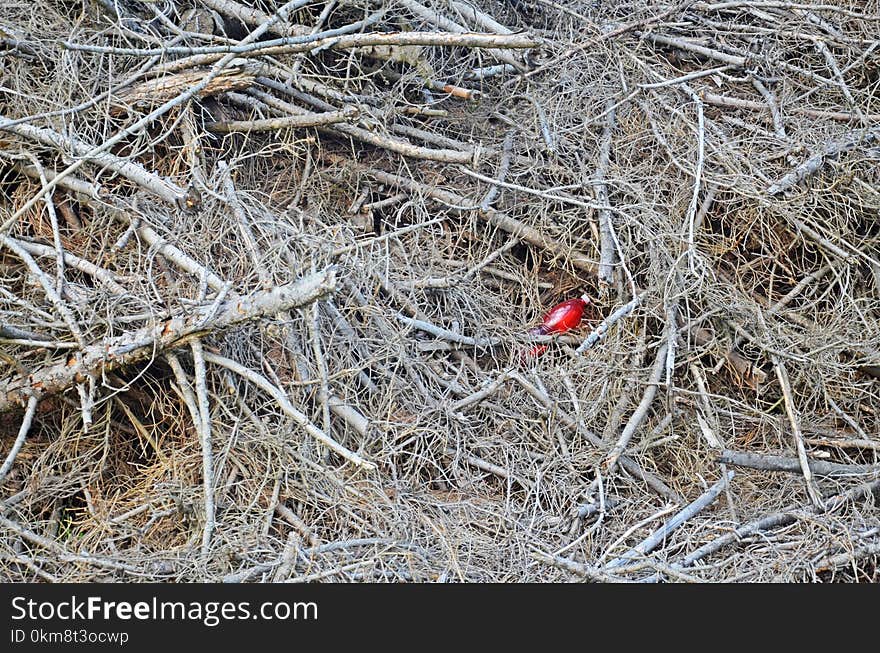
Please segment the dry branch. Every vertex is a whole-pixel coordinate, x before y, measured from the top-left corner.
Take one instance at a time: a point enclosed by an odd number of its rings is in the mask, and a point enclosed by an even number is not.
[[[263,131],[274,131],[289,128],[301,128],[325,126],[348,121],[355,119],[359,113],[355,107],[347,107],[343,110],[320,113],[308,113],[301,115],[276,118],[253,120],[236,120],[209,122],[205,124],[205,128],[209,131],[220,133]]]
[[[724,476],[699,497],[674,516],[660,528],[653,532],[650,536],[634,547],[622,556],[611,561],[604,566],[607,571],[622,566],[628,562],[642,558],[653,550],[661,543],[677,528],[694,517],[707,507],[713,503],[734,477],[734,471],[724,472]]]
[[[110,115],[118,116],[132,108],[139,110],[147,109],[175,98],[191,87],[196,86],[209,74],[207,70],[184,70],[167,76],[146,80],[133,87],[127,89],[115,97],[110,109]],[[196,97],[203,98],[219,95],[228,92],[246,89],[255,83],[258,67],[247,61],[235,62],[209,80],[207,84],[196,93]]]
[[[375,469],[376,465],[342,446],[313,424],[306,415],[294,407],[283,391],[263,376],[227,358],[210,353],[204,352],[205,361],[225,367],[259,387],[274,398],[283,412],[319,442],[354,464],[364,469]]]
[[[801,460],[797,458],[765,454],[724,450],[718,456],[719,462],[744,467],[768,471],[776,471],[796,473],[802,473]],[[808,459],[808,464],[812,473],[818,476],[829,476],[833,477],[862,475],[880,472],[880,466],[871,465],[844,464]]]
[[[220,305],[201,308],[191,314],[172,317],[138,331],[115,337],[103,343],[90,345],[69,356],[67,360],[38,369],[24,378],[17,375],[0,383],[0,413],[22,404],[31,396],[41,397],[61,392],[91,376],[98,377],[111,370],[157,356],[164,351],[180,345],[188,338],[202,334],[212,333],[244,322],[251,321],[305,305],[326,296],[335,290],[335,268],[331,267],[324,271],[312,274],[298,281],[247,296],[233,297]]]
[[[867,147],[875,141],[880,140],[880,130],[865,131],[861,130],[847,134],[843,137],[823,147],[822,151],[810,157],[767,189],[768,195],[777,195],[786,192],[816,173],[832,159],[841,154],[860,147]]]
[[[40,128],[25,124],[3,125],[8,119],[0,115],[0,130],[6,130],[26,140],[35,142],[84,159],[115,172],[128,179],[164,201],[182,207],[186,205],[186,190],[148,171],[138,163],[101,151],[95,146],[75,137],[63,135],[47,128]]]
[[[556,256],[569,261],[577,268],[591,274],[595,274],[597,269],[596,263],[581,252],[572,249],[560,242],[548,237],[535,228],[520,221],[503,212],[495,210],[482,211],[467,198],[455,193],[421,183],[412,179],[378,170],[340,157],[331,157],[331,159],[343,163],[359,173],[396,188],[405,189],[412,193],[431,197],[456,210],[477,211],[477,215],[493,226],[497,227],[530,244],[545,250]]]

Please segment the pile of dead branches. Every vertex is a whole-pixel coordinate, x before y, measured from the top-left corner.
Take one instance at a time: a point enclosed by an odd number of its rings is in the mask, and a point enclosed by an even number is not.
[[[0,9],[0,566],[6,580],[447,581],[603,581],[880,580],[880,413],[880,8],[877,1],[553,2],[546,0],[112,0],[9,0]],[[528,335],[549,307],[579,295],[590,300],[582,327],[562,335]]]

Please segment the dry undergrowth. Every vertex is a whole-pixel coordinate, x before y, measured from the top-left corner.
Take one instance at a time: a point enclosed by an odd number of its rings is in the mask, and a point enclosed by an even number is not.
[[[558,2],[524,0],[299,2],[278,21],[279,1],[255,1],[245,24],[230,17],[243,7],[229,0],[86,2],[11,0],[0,8],[1,389],[0,558],[6,580],[473,581],[878,581],[880,409],[880,252],[877,223],[880,206],[880,8],[876,0],[812,2]],[[587,323],[523,366],[524,334],[555,303],[585,293],[595,301]],[[237,303],[308,277],[325,284],[306,297],[250,314]],[[600,321],[629,304],[595,345],[575,351]],[[649,536],[684,510],[678,526],[646,545]],[[242,313],[241,321],[220,329],[224,308]]]

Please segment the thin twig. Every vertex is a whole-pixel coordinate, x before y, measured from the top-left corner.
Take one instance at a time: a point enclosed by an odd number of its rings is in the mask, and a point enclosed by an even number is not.
[[[24,415],[16,438],[2,466],[0,466],[0,482],[1,484],[14,464],[15,459],[23,445],[29,431],[37,408],[38,400],[35,396],[31,396],[28,400]]]
[[[358,466],[368,470],[376,468],[375,464],[365,459],[360,455],[345,448],[330,437],[313,424],[304,413],[295,408],[283,391],[273,384],[263,376],[232,360],[209,352],[204,352],[204,361],[224,367],[244,378],[260,388],[275,399],[282,411],[309,434],[321,443],[347,460]]]
[[[726,487],[735,475],[733,471],[727,471],[724,476],[699,497],[674,516],[662,526],[640,543],[621,556],[604,565],[606,570],[614,569],[648,554],[661,543],[677,528],[694,517],[707,507],[711,505]]]

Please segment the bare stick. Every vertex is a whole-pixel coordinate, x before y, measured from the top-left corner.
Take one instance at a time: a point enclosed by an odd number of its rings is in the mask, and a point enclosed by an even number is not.
[[[501,342],[501,338],[482,338],[478,339],[458,334],[432,324],[426,321],[413,319],[398,313],[395,317],[401,322],[411,327],[425,332],[447,341],[467,346],[479,348],[490,347],[497,345]]]
[[[607,457],[604,463],[606,474],[611,472],[617,464],[618,460],[625,450],[634,434],[646,417],[657,391],[658,386],[664,370],[666,361],[667,342],[658,348],[653,369],[647,382],[647,386],[640,402],[625,426],[618,440]]]
[[[869,436],[852,417],[845,412],[826,392],[826,400],[834,410],[855,432],[862,440],[869,440]]]
[[[56,211],[51,191],[47,191],[44,198],[44,202],[49,216],[53,234],[53,243],[56,254],[56,291],[59,296],[64,296],[64,284],[65,280],[64,273],[64,250],[61,241]],[[45,187],[48,187],[48,181],[46,178],[44,169],[37,157],[29,153],[29,157],[39,174],[41,184]]]
[[[37,278],[45,293],[67,326],[75,340],[81,347],[85,347],[85,340],[76,318],[62,298],[57,292],[51,281],[26,250],[21,247],[14,239],[0,234],[0,243],[9,249],[24,262],[30,272]]]
[[[607,332],[610,328],[620,320],[632,312],[643,300],[644,294],[636,296],[629,302],[616,310],[601,322],[575,350],[577,354],[582,354],[596,344]]]
[[[125,563],[87,553],[72,553],[59,543],[36,533],[7,518],[0,515],[0,526],[9,530],[32,543],[53,553],[60,562],[87,564],[116,571],[123,571],[127,573],[138,575],[145,574],[141,569]]]
[[[214,473],[212,448],[210,407],[208,397],[204,352],[200,338],[194,338],[190,344],[194,359],[195,375],[195,388],[198,404],[201,426],[201,436],[205,520],[201,551],[203,556],[207,556],[210,550],[211,537],[215,526],[214,481]]]
[[[258,250],[255,237],[246,216],[245,212],[237,195],[230,171],[225,161],[218,161],[216,165],[221,174],[223,188],[226,195],[227,204],[231,207],[238,222],[240,232],[247,250],[250,256],[253,268],[257,273],[263,288],[269,288],[272,284],[272,280],[262,264],[262,258]]]
[[[436,26],[454,33],[463,34],[470,32],[465,27],[447,18],[436,11],[413,0],[399,0],[401,4],[416,15]],[[508,52],[501,51],[496,48],[489,50],[490,54],[503,62],[514,66],[521,71],[526,68]],[[512,36],[512,32],[493,21],[494,25],[488,28],[504,36]]]
[[[546,236],[536,229],[500,211],[492,209],[485,212],[479,212],[477,215],[493,226],[497,227],[530,244],[548,251],[564,259],[570,260],[572,265],[590,274],[596,274],[596,263],[584,254]],[[461,210],[477,210],[478,208],[466,197],[401,176],[377,170],[361,164],[324,154],[325,158],[344,162],[355,170],[380,182],[415,193],[431,197],[453,208]]]
[[[318,127],[331,133],[342,134],[371,145],[389,150],[407,157],[451,163],[471,163],[474,157],[472,153],[467,151],[429,148],[414,145],[408,141],[387,136],[353,125],[341,123]],[[247,94],[258,99],[269,106],[294,115],[314,116],[314,114],[300,107],[278,99],[271,95],[253,88]],[[323,107],[326,103],[313,98],[314,103]]]
[[[770,108],[774,127],[777,137],[783,140],[787,140],[787,136],[782,116],[777,103],[773,94],[757,77],[752,77],[752,85],[757,89],[767,103]]]
[[[166,358],[174,373],[178,389],[190,414],[203,451],[203,475],[205,522],[203,527],[202,550],[202,555],[206,557],[214,524],[213,473],[213,465],[206,469],[205,464],[205,441],[210,442],[210,435],[205,439],[205,426],[201,406],[201,400],[197,398],[192,389],[177,356],[173,353],[169,353]],[[211,480],[209,492],[207,480],[209,473]],[[204,368],[204,360],[201,364]]]
[[[511,130],[506,135],[503,144],[503,152],[496,177],[503,182],[508,172],[511,160],[511,154],[515,132]],[[490,209],[492,204],[499,193],[499,185],[493,185],[487,192],[480,204],[481,210],[486,211]]]
[[[65,361],[40,368],[26,377],[19,375],[0,382],[0,413],[18,405],[23,405],[32,393],[39,397],[60,392],[91,375],[98,377],[110,370],[146,359],[160,352],[182,344],[185,339],[205,332],[225,329],[240,323],[257,319],[302,306],[335,291],[335,268],[332,267],[304,278],[299,281],[256,293],[249,297],[234,297],[217,306],[204,307],[186,315],[177,315],[137,331],[112,338],[105,342],[84,347],[74,362]]]
[[[760,102],[700,91],[700,97],[704,103],[716,106],[745,109],[767,114],[767,105]],[[861,117],[855,113],[845,112],[836,112],[799,107],[792,107],[789,112],[816,118],[821,118],[843,122],[848,122]],[[873,121],[880,119],[880,114],[865,114],[866,119]]]
[[[829,161],[841,154],[859,147],[864,147],[875,141],[880,140],[880,128],[869,131],[860,130],[848,133],[843,137],[827,145],[818,153],[810,157],[767,189],[768,195],[776,195],[786,192],[809,177],[815,174]]]
[[[271,16],[255,8],[243,5],[232,0],[202,0],[202,3],[221,14],[232,17],[251,27],[257,27],[271,20]],[[293,24],[285,20],[280,24],[274,23],[268,32],[283,36],[298,36],[309,33],[309,29],[305,26]],[[299,0],[290,4],[288,10],[293,11],[310,3],[313,0]]]
[[[463,398],[450,406],[451,412],[458,412],[468,406],[478,403],[492,394],[507,381],[511,378],[508,373],[502,372],[492,381],[486,384],[482,389]]]
[[[661,45],[675,48],[721,62],[725,64],[740,68],[747,67],[748,61],[746,57],[724,53],[689,41],[660,34],[652,33],[645,33],[640,35],[645,39]]]
[[[263,390],[275,399],[282,411],[309,434],[321,443],[347,460],[358,466],[368,470],[376,468],[375,464],[366,460],[358,454],[347,449],[331,438],[312,423],[305,414],[296,409],[282,390],[261,375],[230,359],[207,352],[203,352],[205,361],[222,366],[241,376]]]
[[[37,397],[31,396],[28,400],[25,412],[17,437],[10,450],[0,470],[0,482],[1,484],[12,467],[15,459],[24,443],[31,426],[33,418],[35,414],[38,402]]]
[[[718,457],[719,462],[760,470],[802,473],[801,462],[799,458],[795,458],[773,455],[723,450]],[[874,465],[850,465],[809,459],[808,464],[812,473],[818,476],[830,476],[834,477],[873,474],[880,471],[880,466]]]
[[[802,434],[796,412],[790,384],[785,366],[776,355],[771,353],[770,356],[774,366],[783,394],[786,411],[791,426],[797,449],[799,462],[810,497],[816,507],[820,510],[824,508],[820,494],[814,483],[813,476],[807,456]]]
[[[822,572],[854,565],[857,560],[872,556],[880,555],[880,541],[854,548],[853,550],[833,555],[827,555],[817,562],[814,566],[815,573]]]
[[[819,446],[834,447],[844,449],[863,449],[876,451],[880,451],[880,442],[875,441],[868,439],[844,439],[822,438],[805,438],[805,443],[815,446]]]
[[[651,552],[654,548],[662,542],[677,528],[694,517],[714,502],[736,474],[732,471],[727,471],[724,476],[698,498],[692,502],[639,544],[620,557],[609,562],[604,568],[608,570],[619,567],[632,560],[640,558]]]
[[[311,547],[315,548],[320,545],[320,541],[304,521],[292,510],[281,501],[275,507],[275,512],[283,519],[297,530],[300,536],[308,542]]]
[[[688,85],[682,86],[691,96],[696,106],[697,114],[697,151],[694,176],[694,187],[690,203],[687,212],[686,222],[687,226],[688,261],[691,272],[695,274],[695,226],[704,165],[705,149],[705,126],[703,104],[698,94],[692,91]]]
[[[143,82],[114,97],[114,104],[110,105],[109,115],[119,116],[131,107],[138,109],[151,107],[174,98],[183,93],[190,87],[199,83],[210,72],[203,69],[192,69],[160,76]],[[258,67],[255,63],[243,59],[235,61],[226,69],[215,75],[206,86],[197,92],[197,97],[204,98],[247,88],[254,84]]]
[[[500,466],[473,455],[461,452],[452,447],[446,448],[446,454],[455,458],[460,458],[470,465],[476,468],[499,477],[505,480],[512,480],[516,481],[525,488],[531,488],[531,484],[514,475],[504,468]]]
[[[319,305],[316,303],[311,306],[310,314],[307,324],[310,343],[318,370],[320,386],[318,399],[322,408],[324,432],[329,434],[331,429],[329,401],[330,394],[328,376],[328,370],[321,343],[320,330],[320,320]]]
[[[545,563],[559,568],[595,582],[606,583],[620,583],[633,582],[623,578],[609,574],[597,568],[582,564],[568,558],[561,556],[548,554],[534,549],[532,552],[533,557]]]
[[[25,124],[6,126],[6,130],[19,136],[65,152],[70,152],[76,156],[118,173],[159,198],[174,205],[183,205],[185,201],[185,190],[166,180],[148,171],[140,164],[106,153],[106,143],[98,147],[71,136],[66,136],[47,128],[40,128]],[[45,184],[39,194],[44,197],[51,189],[51,184]],[[2,115],[0,121],[6,120]],[[0,129],[4,128],[0,122]]]
[[[63,259],[67,265],[93,277],[113,293],[119,296],[126,296],[128,292],[117,280],[116,276],[108,270],[100,267],[89,261],[63,250]],[[15,243],[23,250],[35,256],[57,257],[58,253],[57,249],[38,243],[27,242],[6,236],[9,241]]]
[[[594,190],[597,202],[604,206],[609,204],[607,188],[605,183],[610,157],[613,131],[616,123],[616,115],[614,97],[609,97],[607,101],[605,126],[600,141],[599,160],[595,174]],[[606,287],[613,283],[614,275],[614,264],[616,256],[616,245],[612,230],[612,212],[602,207],[598,212],[600,239],[600,258],[597,275],[599,283]]]
[[[318,113],[307,113],[302,115],[256,120],[236,120],[212,122],[206,123],[205,128],[209,131],[217,133],[227,133],[240,132],[245,133],[255,131],[274,131],[291,128],[303,128],[330,125],[349,121],[358,117],[359,113],[358,109],[352,106],[348,106],[341,110]]]
[[[803,514],[814,515],[820,512],[815,506],[810,506],[806,510],[794,509],[773,513],[748,523],[703,545],[683,558],[680,563],[675,563],[673,567],[679,569],[691,566],[701,559],[718,551],[728,545],[755,533],[791,524]],[[880,478],[856,486],[843,493],[825,498],[824,502],[828,509],[835,509],[850,501],[869,495],[880,490]]]
[[[131,226],[145,242],[182,270],[197,277],[205,277],[209,286],[216,291],[220,291],[229,284],[211,272],[180,249],[168,242],[149,225],[139,225],[137,218],[129,216],[129,209],[107,198],[106,193],[100,186],[48,169],[45,172],[50,184],[55,184],[74,193],[87,205],[109,209],[117,219]],[[39,178],[37,171],[33,166],[14,165],[15,170],[30,177]]]
[[[308,52],[319,52],[326,49],[341,50],[370,47],[405,46],[528,49],[537,47],[538,43],[534,38],[526,34],[501,35],[482,33],[469,33],[413,31],[409,32],[371,32],[326,37],[326,33],[258,42],[242,42],[237,45],[229,45],[197,47],[179,46],[146,49],[88,45],[65,41],[61,42],[64,48],[75,51],[133,56],[152,56],[162,53],[169,55],[207,55],[196,62],[203,65],[217,59],[219,55],[226,55],[230,62],[236,55],[261,56],[270,56]],[[0,129],[4,128],[5,122],[0,122]],[[258,29],[252,35],[262,30]]]

